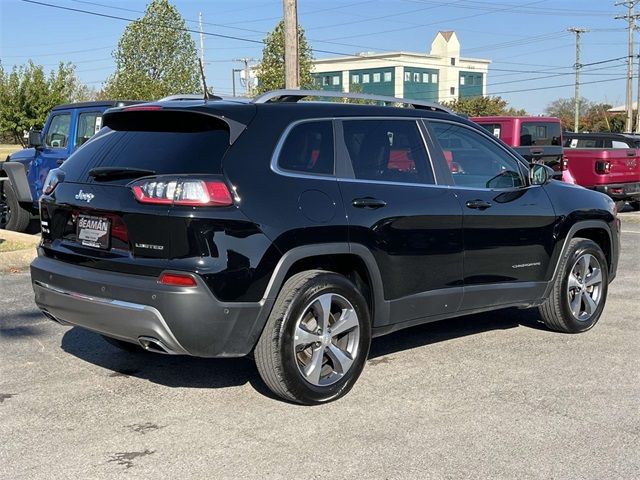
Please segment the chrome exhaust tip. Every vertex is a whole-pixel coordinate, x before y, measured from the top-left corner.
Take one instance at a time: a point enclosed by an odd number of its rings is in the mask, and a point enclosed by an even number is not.
[[[176,354],[162,342],[156,338],[144,336],[141,336],[137,338],[139,343],[145,350],[158,353],[167,354]]]

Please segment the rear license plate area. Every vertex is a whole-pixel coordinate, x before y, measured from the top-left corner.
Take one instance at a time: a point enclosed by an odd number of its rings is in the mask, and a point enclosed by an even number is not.
[[[77,242],[84,246],[107,250],[109,248],[111,225],[111,220],[105,217],[83,215],[79,215],[77,221],[76,234]]]

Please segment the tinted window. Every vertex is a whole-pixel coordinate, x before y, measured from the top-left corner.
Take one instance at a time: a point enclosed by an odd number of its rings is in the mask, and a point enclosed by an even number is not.
[[[495,142],[472,129],[449,123],[432,122],[431,125],[434,131],[436,139],[443,151],[456,185],[479,188],[510,188],[525,185],[519,163]]]
[[[67,113],[68,114],[60,114],[56,115],[52,118],[48,128],[45,140],[45,144],[53,148],[66,148],[68,144],[68,140],[69,136],[71,115]]]
[[[579,149],[588,148],[604,148],[604,143],[602,139],[590,138],[567,138],[564,142],[564,147],[573,148],[581,148]]]
[[[86,112],[80,114],[78,118],[78,124],[76,134],[76,148],[82,145],[87,141],[100,129],[101,125],[102,113],[98,112]]]
[[[333,126],[331,121],[315,121],[300,123],[292,128],[285,140],[278,158],[278,165],[280,169],[310,174],[317,174],[332,175],[334,170]]]
[[[160,113],[141,112],[137,114],[131,111],[107,121],[105,126],[66,161],[63,168],[69,181],[86,181],[88,171],[92,168],[102,166],[119,166],[151,170],[159,174],[221,174],[221,161],[229,146],[229,133],[225,124],[211,117],[180,112]]]
[[[548,122],[526,122],[521,125],[520,140],[520,146],[546,145],[561,145],[561,127],[560,123]]]
[[[360,179],[412,183],[434,183],[433,175],[428,160],[427,155],[423,141],[415,121],[407,120],[349,120],[343,122],[344,139],[356,178]]]
[[[498,138],[500,138],[501,130],[501,124],[479,124],[480,126],[486,130],[491,134]]]

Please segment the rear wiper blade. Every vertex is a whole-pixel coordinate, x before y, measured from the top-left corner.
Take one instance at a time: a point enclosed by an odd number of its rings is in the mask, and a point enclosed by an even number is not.
[[[157,173],[153,170],[135,168],[121,167],[98,167],[91,169],[88,173],[88,175],[97,179],[97,180],[110,179],[116,179],[135,178],[152,175]]]

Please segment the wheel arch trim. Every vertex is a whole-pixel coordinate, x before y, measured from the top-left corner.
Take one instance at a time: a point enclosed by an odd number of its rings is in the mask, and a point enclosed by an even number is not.
[[[378,324],[377,319],[385,317],[388,313],[389,305],[384,300],[384,294],[382,278],[376,262],[372,254],[363,244],[351,244],[344,242],[308,245],[292,248],[283,255],[276,266],[263,295],[263,301],[274,300],[280,291],[290,268],[298,261],[313,257],[344,254],[353,255],[362,260],[369,276],[374,311],[371,316],[373,325]]]
[[[25,167],[22,163],[9,161],[10,162],[4,162],[0,167],[1,170],[6,173],[10,183],[16,193],[19,203],[28,203],[32,205],[33,201],[28,181]]]
[[[544,299],[549,296],[558,272],[559,267],[562,259],[568,250],[570,241],[578,235],[575,234],[582,230],[591,229],[597,229],[605,231],[608,236],[611,251],[609,253],[610,257],[612,260],[611,265],[608,265],[608,270],[610,274],[613,267],[613,262],[617,261],[617,252],[614,251],[616,247],[614,243],[613,235],[609,226],[604,220],[585,220],[574,223],[566,235],[560,252],[556,260],[552,276],[544,293]],[[608,252],[603,252],[606,256]]]

